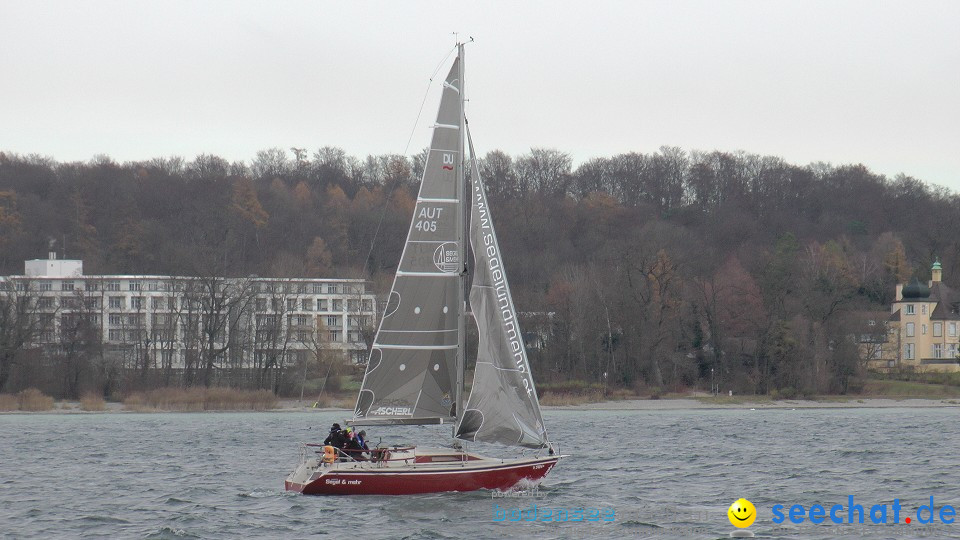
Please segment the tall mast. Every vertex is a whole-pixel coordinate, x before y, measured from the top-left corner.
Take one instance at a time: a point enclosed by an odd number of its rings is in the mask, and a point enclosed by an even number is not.
[[[466,185],[466,173],[465,138],[466,125],[464,105],[465,101],[464,66],[464,43],[458,43],[459,71],[458,79],[460,106],[459,133],[459,151],[460,161],[457,178],[460,194],[460,205],[459,226],[457,230],[459,250],[459,258],[461,269],[459,278],[460,284],[460,293],[458,312],[458,333],[456,395],[456,415],[459,419],[463,415],[466,355],[465,344],[467,280],[466,246],[467,232],[466,210],[471,194]],[[454,438],[456,438],[457,424],[455,421],[452,429]]]

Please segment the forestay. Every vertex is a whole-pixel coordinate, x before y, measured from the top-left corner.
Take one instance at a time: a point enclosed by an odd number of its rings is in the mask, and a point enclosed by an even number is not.
[[[470,239],[475,261],[472,286],[469,299],[479,331],[478,358],[470,397],[457,427],[457,437],[465,440],[490,442],[539,448],[548,444],[540,408],[507,279],[483,184],[480,177],[469,129],[467,133],[470,147],[472,184],[470,232]]]
[[[464,194],[460,140],[462,109],[459,57],[454,63],[444,83],[440,107],[413,217],[397,273],[371,352],[355,410],[354,423],[435,423],[453,421],[455,413],[459,309],[464,300],[459,278],[463,268],[461,260],[460,205]]]

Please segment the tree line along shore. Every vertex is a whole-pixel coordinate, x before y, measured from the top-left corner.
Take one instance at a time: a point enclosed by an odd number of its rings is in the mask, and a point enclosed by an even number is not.
[[[873,379],[852,336],[889,310],[896,286],[912,277],[928,280],[931,261],[940,259],[948,285],[960,287],[959,195],[903,174],[889,179],[861,165],[791,164],[779,158],[739,152],[698,152],[665,147],[653,152],[600,157],[576,164],[562,151],[536,148],[518,157],[492,150],[480,159],[480,169],[499,228],[516,304],[523,314],[536,381],[557,395],[667,395],[698,390],[781,397],[869,392]],[[86,162],[62,163],[42,156],[0,153],[0,275],[20,274],[24,260],[46,253],[51,238],[68,257],[83,259],[88,273],[217,276],[338,277],[367,279],[380,295],[388,290],[406,234],[424,161],[422,154],[354,157],[337,148],[264,150],[248,162],[231,162],[212,155],[118,163],[103,155]],[[62,358],[54,350],[42,358],[53,375],[9,381],[0,390],[14,394],[32,386],[59,398],[79,399],[88,393],[119,401],[152,389],[135,377],[105,379],[92,357],[73,368],[80,382],[71,393],[57,376]],[[282,395],[314,390],[327,378],[316,361],[291,367]],[[12,345],[0,324],[0,371],[37,358]],[[248,378],[222,379],[217,383],[238,390],[259,390]],[[884,374],[883,379],[918,379],[919,373]],[[351,373],[346,365],[334,375]]]

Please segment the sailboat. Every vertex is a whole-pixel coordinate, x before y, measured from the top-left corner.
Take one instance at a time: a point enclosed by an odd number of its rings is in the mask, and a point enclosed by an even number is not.
[[[411,224],[391,290],[371,351],[350,426],[366,426],[451,424],[454,441],[450,447],[395,446],[373,450],[370,461],[331,455],[335,450],[319,445],[303,445],[299,467],[285,479],[285,489],[311,495],[412,494],[489,489],[507,490],[519,484],[539,482],[561,458],[548,438],[508,283],[506,273],[464,111],[464,44],[458,44],[458,54],[443,84],[442,95]],[[468,305],[480,333],[476,365],[469,398],[465,402],[464,381],[466,360],[465,337]],[[483,456],[465,448],[474,441],[535,449],[533,455],[508,459]],[[471,268],[467,263],[467,240],[473,249],[474,263]],[[467,177],[465,147],[469,147],[471,174]]]

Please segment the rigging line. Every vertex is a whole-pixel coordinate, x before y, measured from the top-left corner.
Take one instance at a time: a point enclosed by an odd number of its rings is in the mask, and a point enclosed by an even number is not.
[[[402,155],[406,158],[408,150],[420,119],[427,98],[434,79],[451,54],[458,49],[455,45],[438,64],[430,77],[412,129]],[[377,238],[388,206],[396,189],[400,182],[396,180],[391,187],[384,201],[378,221],[365,262],[363,270],[365,276],[371,275],[368,269]]]

